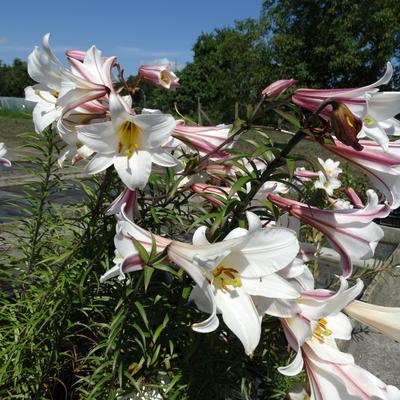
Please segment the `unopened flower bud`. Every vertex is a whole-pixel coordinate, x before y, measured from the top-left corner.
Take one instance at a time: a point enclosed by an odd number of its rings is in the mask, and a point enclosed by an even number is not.
[[[262,91],[262,95],[266,97],[276,97],[278,96],[286,90],[298,82],[297,80],[293,79],[288,79],[286,80],[279,80],[274,82],[268,86]]]
[[[359,142],[357,138],[358,134],[362,128],[362,120],[352,113],[348,107],[344,104],[336,101],[331,101],[332,108],[331,121],[331,125],[337,139],[346,145],[353,147],[356,150],[360,151],[364,148]]]

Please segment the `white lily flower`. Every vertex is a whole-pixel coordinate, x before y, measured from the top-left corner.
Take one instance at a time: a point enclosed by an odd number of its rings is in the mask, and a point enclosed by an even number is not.
[[[29,76],[39,84],[25,88],[25,99],[37,103],[33,111],[33,120],[36,132],[40,133],[48,126],[57,120],[61,115],[61,108],[56,105],[59,96],[61,91],[63,78],[61,72],[64,68],[62,64],[52,51],[49,44],[50,32],[43,36],[42,45],[42,49],[36,46],[32,52],[28,57],[27,67]]]
[[[297,301],[298,309],[295,316],[281,320],[284,331],[290,346],[297,351],[297,356],[288,366],[278,369],[282,374],[290,376],[296,375],[305,367],[309,377],[312,400],[331,400],[354,399],[368,400],[372,399],[390,400],[399,399],[400,392],[397,388],[385,384],[376,377],[355,364],[353,356],[338,350],[335,339],[347,340],[351,338],[352,327],[350,321],[341,311],[345,307],[359,295],[363,287],[363,283],[359,280],[356,285],[349,289],[346,281],[342,277],[340,288],[336,294],[326,290],[311,290],[303,293]]]
[[[151,114],[134,115],[128,105],[119,95],[111,93],[109,98],[111,117],[111,121],[78,127],[78,139],[89,148],[97,153],[87,166],[87,170],[91,175],[100,172],[113,165],[124,183],[129,189],[143,188],[147,183],[151,170],[152,163],[166,167],[175,166],[177,162],[162,146],[169,140],[171,133],[175,126],[175,120],[171,115],[155,113]]]
[[[91,102],[97,99],[101,100],[109,94],[113,89],[113,84],[112,69],[116,64],[116,57],[102,57],[102,52],[93,45],[85,54],[83,62],[73,57],[68,57],[71,67],[71,71],[63,68],[61,72],[65,80],[72,83],[73,87],[61,95],[56,104],[63,107],[63,115],[67,114],[72,110],[78,107]]]
[[[388,144],[389,142],[388,135],[398,135],[400,132],[399,125],[399,121],[394,118],[400,112],[400,92],[380,92],[376,93],[368,93],[365,95],[366,101],[366,110],[361,114],[360,114],[363,120],[363,128],[358,136],[360,138],[367,137],[377,142],[386,152],[388,149]]]
[[[319,162],[323,169],[324,174],[329,178],[338,178],[341,172],[342,174],[342,170],[343,169],[339,168],[340,163],[339,161],[335,161],[331,159],[324,160],[320,158],[318,158],[318,162]]]
[[[48,33],[43,38],[42,48],[35,47],[33,51],[28,58],[28,71],[31,77],[39,83],[25,89],[25,99],[37,103],[33,111],[33,119],[36,132],[40,133],[47,127],[56,122],[59,135],[66,144],[60,155],[58,162],[61,167],[67,156],[72,158],[73,162],[79,159],[86,158],[91,154],[86,147],[79,145],[77,137],[76,124],[92,123],[105,118],[108,111],[108,104],[93,100],[86,101],[84,97],[79,100],[75,108],[71,102],[65,103],[66,98],[70,98],[76,92],[77,78],[81,84],[83,79],[93,79],[88,83],[89,87],[96,79],[96,73],[91,71],[97,70],[96,64],[89,69],[86,60],[90,58],[87,53],[82,52],[82,60],[69,56],[68,58],[72,65],[73,71],[66,69],[52,51],[49,42],[50,34]],[[81,69],[86,67],[87,73],[84,78],[75,64],[82,64]],[[103,71],[104,76],[111,72]],[[73,54],[77,51],[72,51],[67,54]],[[101,65],[98,70],[101,71]]]
[[[215,312],[220,312],[227,327],[241,340],[247,354],[251,354],[259,342],[261,331],[261,318],[252,297],[265,297],[270,298],[293,299],[298,297],[298,291],[286,280],[276,273],[292,262],[298,251],[299,247],[296,236],[292,231],[282,228],[270,228],[262,229],[260,220],[253,213],[247,213],[249,224],[249,231],[239,228],[233,230],[219,246],[227,245],[233,240],[238,240],[235,245],[231,247],[224,252],[220,251],[217,258],[214,253],[199,255],[199,249],[212,248],[218,244],[209,244],[205,234],[205,227],[199,228],[195,233],[193,239],[194,246],[189,246],[175,241],[170,245],[168,253],[170,258],[187,271],[195,280],[197,284],[194,288],[190,297],[202,311],[210,313],[211,317],[206,325],[196,325],[192,328],[201,332],[207,332],[215,329],[219,325]]]
[[[294,200],[284,198],[277,195],[269,195],[268,199],[291,215],[304,223],[314,227],[325,235],[334,250],[340,254],[344,277],[349,277],[352,272],[352,258],[357,259],[367,259],[372,257],[375,251],[377,245],[384,235],[383,231],[377,224],[372,221],[376,218],[385,218],[390,212],[390,207],[387,203],[379,205],[378,196],[373,190],[367,190],[368,204],[362,209],[322,210]]]
[[[138,73],[141,77],[147,80],[157,86],[173,90],[174,90],[181,85],[178,83],[179,79],[171,69],[171,65],[167,64],[168,65],[144,65],[140,66]]]
[[[355,300],[346,306],[344,310],[350,317],[395,340],[400,342],[400,308],[379,306]]]
[[[315,188],[325,190],[328,195],[331,196],[333,195],[333,191],[341,187],[341,181],[334,177],[328,177],[321,171],[319,171],[318,176],[319,174],[319,179],[314,182],[314,186]]]
[[[114,261],[116,265],[102,276],[101,281],[117,276],[122,276],[126,272],[141,269],[143,265],[136,249],[134,239],[140,242],[147,250],[151,250],[152,240],[156,243],[158,251],[166,250],[170,259],[185,270],[197,282],[190,296],[200,310],[212,314],[205,321],[192,325],[193,330],[204,333],[214,331],[219,325],[217,311],[221,313],[225,323],[242,342],[247,354],[252,353],[258,344],[261,333],[261,317],[252,299],[255,296],[289,299],[296,299],[300,294],[289,282],[276,273],[292,262],[299,250],[298,242],[294,232],[283,228],[272,228],[262,229],[260,220],[253,213],[248,213],[249,231],[242,228],[235,229],[221,242],[209,244],[205,236],[205,227],[199,228],[193,236],[194,245],[170,240],[150,233],[128,220],[124,212],[122,212],[122,219],[118,224],[115,246],[120,257]]]

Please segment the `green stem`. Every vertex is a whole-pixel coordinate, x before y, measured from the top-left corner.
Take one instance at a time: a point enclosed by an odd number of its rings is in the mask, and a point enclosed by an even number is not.
[[[289,141],[279,155],[269,164],[260,177],[261,178],[253,183],[250,190],[245,197],[235,208],[231,218],[226,220],[225,224],[219,229],[215,230],[210,241],[217,241],[224,237],[229,232],[236,227],[237,222],[245,212],[248,206],[264,183],[268,181],[273,172],[284,164],[284,160],[292,150],[307,134],[302,130],[299,130]]]

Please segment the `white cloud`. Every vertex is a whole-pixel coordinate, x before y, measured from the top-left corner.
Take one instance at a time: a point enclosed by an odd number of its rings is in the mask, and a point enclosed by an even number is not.
[[[166,57],[162,57],[164,58],[155,59],[150,61],[142,62],[142,64],[151,65],[170,65],[171,69],[174,71],[183,69],[185,67],[186,63],[180,63],[176,60],[171,60]]]
[[[6,37],[0,37],[0,45],[6,44],[8,42],[8,38]]]

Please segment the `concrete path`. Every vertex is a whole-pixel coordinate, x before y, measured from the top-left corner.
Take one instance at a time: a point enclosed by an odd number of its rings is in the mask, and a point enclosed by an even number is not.
[[[360,334],[358,341],[351,341],[346,351],[350,352],[354,357],[357,364],[374,374],[387,384],[391,384],[400,388],[400,343],[388,338],[381,334],[370,330],[369,332]],[[400,244],[392,254],[393,260],[393,265],[397,265],[393,273],[389,273],[385,272],[378,275],[367,288],[361,300],[367,302],[383,306],[400,307]],[[354,323],[355,327],[359,327],[359,323]],[[400,240],[400,231],[398,240]]]

